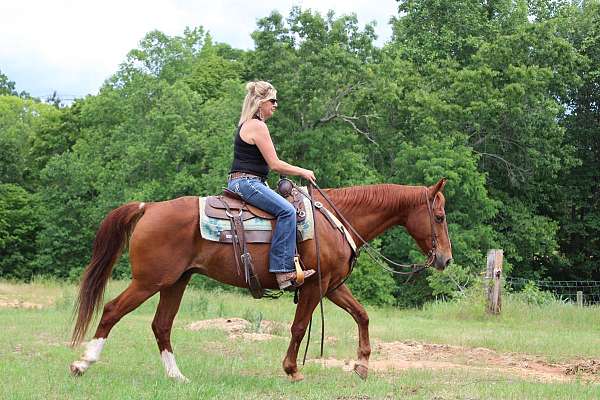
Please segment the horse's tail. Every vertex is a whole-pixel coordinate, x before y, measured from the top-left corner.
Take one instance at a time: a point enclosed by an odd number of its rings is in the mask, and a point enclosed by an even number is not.
[[[131,202],[111,211],[102,222],[99,228],[94,241],[92,258],[85,271],[82,279],[74,312],[77,316],[71,343],[74,346],[80,343],[84,337],[94,314],[101,304],[105,288],[115,263],[121,254],[138,219],[143,215],[145,208],[145,203]]]

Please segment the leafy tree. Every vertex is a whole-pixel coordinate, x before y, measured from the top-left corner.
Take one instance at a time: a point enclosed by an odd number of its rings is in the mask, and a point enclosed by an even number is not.
[[[439,140],[448,135],[471,149],[478,161],[477,169],[486,174],[486,189],[490,196],[502,204],[492,221],[496,227],[489,237],[506,249],[507,260],[515,266],[514,272],[521,275],[546,273],[539,260],[556,261],[558,225],[549,212],[553,200],[563,189],[556,184],[556,179],[577,164],[572,145],[565,139],[565,130],[559,125],[570,88],[579,85],[578,67],[584,61],[572,45],[559,34],[560,21],[550,17],[530,21],[527,17],[531,8],[526,2],[459,2],[451,5],[431,0],[401,2],[401,10],[407,13],[394,20],[394,41],[387,50],[382,67],[386,72],[399,71],[397,65],[402,65],[419,77],[411,81],[417,90],[402,84],[393,86],[390,111],[400,115],[393,120],[402,133],[399,137],[419,143],[435,137]],[[552,15],[542,12],[538,4],[535,9],[540,15]],[[466,232],[462,231],[457,236],[465,237]]]
[[[15,82],[9,80],[9,79],[0,69],[0,95],[6,95],[17,96],[18,94],[15,89]]]
[[[0,96],[0,183],[14,183],[32,189],[38,172],[30,162],[30,145],[37,132],[41,130],[51,121],[55,119],[59,112],[52,107],[32,100],[11,96]]]
[[[35,196],[18,185],[10,183],[1,183],[0,188],[0,276],[5,277],[24,279],[29,279],[37,272],[30,267],[36,252],[36,235],[40,225],[40,206]]]
[[[16,90],[15,82],[9,80],[9,79],[0,69],[0,97],[5,95],[10,96],[18,96],[25,99],[31,99],[31,96],[25,91],[21,91],[19,94]]]
[[[561,35],[573,46],[586,61],[578,65],[577,73],[581,80],[581,85],[568,87],[570,102],[562,123],[567,141],[573,146],[579,163],[558,178],[560,190],[554,199],[554,207],[548,207],[549,211],[560,223],[559,239],[562,257],[550,267],[554,267],[552,273],[563,279],[600,279],[600,269],[597,264],[600,257],[600,172],[600,130],[597,125],[600,118],[600,93],[598,89],[600,84],[600,4],[596,0],[562,9],[557,18],[560,23]]]

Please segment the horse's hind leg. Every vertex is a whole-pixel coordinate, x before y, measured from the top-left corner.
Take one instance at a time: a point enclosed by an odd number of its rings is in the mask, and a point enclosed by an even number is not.
[[[165,288],[160,291],[160,301],[152,324],[152,328],[155,335],[163,363],[168,376],[183,382],[189,381],[180,371],[176,363],[170,339],[171,330],[175,316],[179,309],[183,294],[191,276],[191,272],[187,272],[172,286]]]
[[[357,352],[358,360],[354,367],[354,371],[363,379],[366,379],[368,374],[368,364],[371,351],[368,331],[369,317],[363,306],[355,299],[345,284],[327,295],[330,300],[350,314],[354,319],[358,326],[359,340],[359,344]]]
[[[127,288],[116,298],[105,305],[101,319],[93,339],[86,345],[86,350],[79,360],[72,363],[70,367],[72,375],[82,375],[94,362],[98,361],[106,339],[111,329],[123,316],[137,308],[141,304],[151,296],[156,293],[157,288],[144,286],[133,280]]]

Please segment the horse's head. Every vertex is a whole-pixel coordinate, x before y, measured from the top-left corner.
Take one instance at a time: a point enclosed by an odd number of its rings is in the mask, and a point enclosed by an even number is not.
[[[445,199],[442,192],[447,179],[442,179],[436,184],[423,190],[423,198],[427,198],[427,202],[415,208],[408,217],[406,225],[407,230],[415,240],[422,251],[430,257],[429,260],[436,269],[442,270],[452,262],[452,253],[451,244],[448,233],[445,210]]]

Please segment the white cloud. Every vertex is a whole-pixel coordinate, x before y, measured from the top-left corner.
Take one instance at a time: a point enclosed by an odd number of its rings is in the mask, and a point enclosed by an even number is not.
[[[149,0],[79,0],[3,0],[0,4],[0,15],[2,19],[0,26],[0,70],[15,82],[18,90],[25,90],[36,96],[48,95],[54,90],[64,97],[84,95],[97,92],[102,83],[115,72],[129,50],[136,48],[140,39],[151,30],[159,30],[169,35],[180,35],[186,26],[202,26],[211,32],[214,40],[227,43],[238,48],[252,48],[253,44],[250,34],[256,27],[256,21],[276,9],[285,16],[294,5],[312,9],[324,14],[331,9],[338,15],[356,13],[361,26],[373,20],[377,22],[376,32],[380,37],[377,43],[381,45],[392,35],[388,20],[397,13],[397,4],[395,0],[368,1],[364,0],[320,0],[238,1],[234,0],[214,1],[175,0],[171,1]]]

